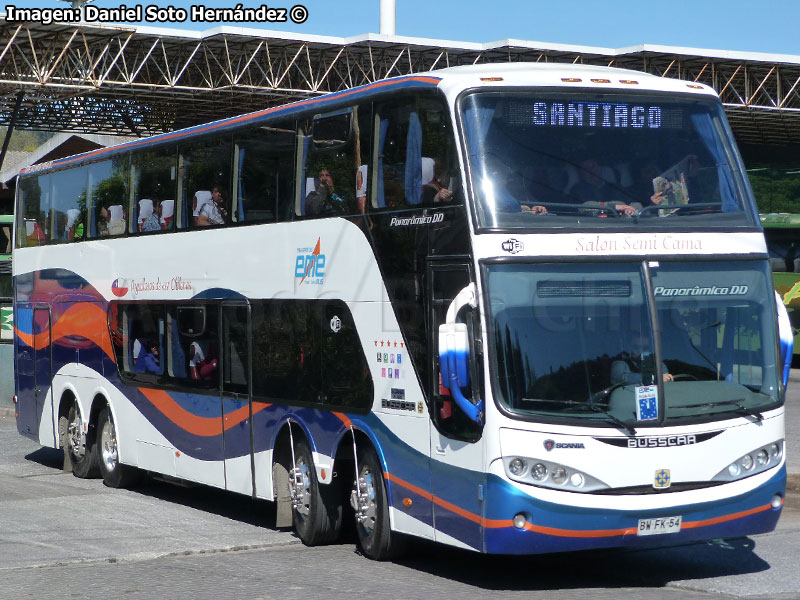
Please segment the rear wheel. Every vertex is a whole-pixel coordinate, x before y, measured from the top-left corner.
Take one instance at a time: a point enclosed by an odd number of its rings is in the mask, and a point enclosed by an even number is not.
[[[377,454],[369,444],[362,444],[357,451],[359,472],[351,496],[351,503],[355,512],[356,529],[360,546],[364,555],[371,559],[381,561],[396,558],[405,550],[405,538],[399,534],[391,531],[390,525],[388,492],[384,480],[382,468]]]
[[[96,477],[98,473],[94,444],[84,427],[84,422],[76,401],[73,400],[69,408],[66,416],[59,419],[59,432],[62,438],[61,442],[65,457],[70,463],[72,472],[76,477],[87,478]]]
[[[98,459],[100,472],[106,485],[113,488],[124,488],[135,484],[140,475],[138,469],[119,463],[118,443],[116,429],[110,409],[106,407],[100,411],[98,422]]]
[[[295,458],[294,467],[289,474],[289,485],[293,508],[293,525],[302,542],[309,546],[328,544],[337,540],[340,534],[343,508],[340,490],[336,481],[323,487],[318,482],[309,443],[301,438],[295,444],[294,452]]]

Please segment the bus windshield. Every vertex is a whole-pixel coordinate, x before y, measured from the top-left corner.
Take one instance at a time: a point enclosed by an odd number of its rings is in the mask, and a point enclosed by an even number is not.
[[[598,418],[598,409],[629,424],[648,420],[635,411],[635,400],[645,386],[655,386],[662,379],[665,398],[664,420],[730,419],[732,413],[761,410],[781,402],[774,309],[768,270],[764,260],[725,263],[648,261],[612,264],[546,264],[510,263],[485,266],[491,313],[492,367],[496,393],[507,409],[522,416],[573,421]],[[654,360],[656,321],[660,332],[660,365]],[[649,293],[654,298],[655,314],[650,313]]]
[[[460,105],[479,226],[491,229],[620,227],[752,226],[755,221],[749,189],[741,175],[740,163],[720,104],[706,99],[635,94],[567,94],[552,92],[481,92],[468,95]]]

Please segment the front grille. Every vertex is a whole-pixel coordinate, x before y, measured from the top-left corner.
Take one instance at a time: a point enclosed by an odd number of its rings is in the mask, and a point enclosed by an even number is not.
[[[538,298],[579,297],[617,297],[626,298],[631,296],[631,282],[626,280],[545,280],[538,282],[536,293]]]
[[[629,487],[597,490],[590,493],[602,495],[640,495],[661,494],[701,489],[718,486],[726,482],[706,482],[690,482],[676,483],[665,489],[654,489],[652,485],[644,486],[635,486]]]

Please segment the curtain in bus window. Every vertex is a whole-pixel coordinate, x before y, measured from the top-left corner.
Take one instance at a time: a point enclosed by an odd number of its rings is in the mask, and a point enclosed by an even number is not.
[[[385,117],[380,120],[378,155],[378,164],[377,171],[378,179],[377,202],[378,207],[382,208],[386,206],[384,188],[384,147],[387,135],[389,124],[389,117]]]
[[[246,219],[243,201],[244,193],[242,176],[246,150],[245,148],[239,147],[238,165],[237,166],[239,175],[237,179],[237,210],[236,217],[237,221],[245,221]]]
[[[300,184],[300,214],[305,216],[306,212],[305,201],[307,193],[306,177],[302,176]],[[303,136],[302,157],[302,164],[306,166],[308,159],[310,146],[312,139],[311,135]]]
[[[422,160],[422,129],[419,118],[418,113],[414,110],[409,117],[409,126],[407,136],[405,176],[405,193],[406,203],[410,205],[421,204],[422,175],[421,172],[422,168],[421,164]]]
[[[691,119],[702,141],[713,157],[717,166],[718,175],[722,205],[722,212],[735,212],[740,210],[735,198],[735,194],[733,189],[727,157],[720,137],[716,134],[711,114],[707,113],[691,114]]]
[[[484,143],[495,112],[495,108],[491,106],[478,106],[471,104],[467,106],[465,113],[464,125],[467,132],[467,139],[474,140],[470,146],[470,159],[476,157],[482,152]]]

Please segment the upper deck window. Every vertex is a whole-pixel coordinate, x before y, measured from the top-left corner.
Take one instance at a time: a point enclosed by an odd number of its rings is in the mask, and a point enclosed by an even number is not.
[[[461,109],[474,197],[480,226],[491,228],[575,227],[625,227],[747,226],[754,224],[752,202],[721,106],[713,101],[679,97],[644,95],[507,92],[470,94],[462,103]]]

